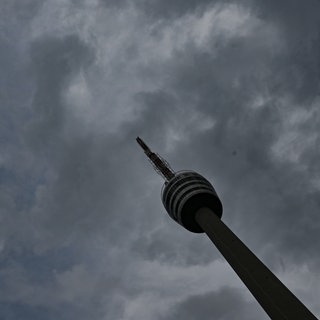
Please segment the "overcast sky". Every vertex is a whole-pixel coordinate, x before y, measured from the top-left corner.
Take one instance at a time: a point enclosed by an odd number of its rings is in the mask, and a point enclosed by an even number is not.
[[[191,0],[0,0],[0,318],[4,320],[71,320],[193,320],[269,319],[206,236],[188,232],[169,218],[161,203],[160,194],[163,181],[153,170],[135,141],[137,135],[143,137],[150,147],[166,158],[175,170],[194,169],[213,183],[224,205],[223,220],[310,309],[315,315],[320,316],[320,170],[320,0],[257,0],[223,1]]]

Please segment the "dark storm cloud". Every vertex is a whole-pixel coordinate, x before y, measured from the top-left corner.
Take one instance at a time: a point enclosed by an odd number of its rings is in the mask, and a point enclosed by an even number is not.
[[[216,292],[212,292],[202,295],[196,296],[192,296],[178,304],[173,310],[169,310],[169,317],[162,318],[167,320],[174,319],[180,320],[185,319],[195,319],[200,318],[205,320],[214,319],[222,319],[226,320],[239,319],[267,319],[268,317],[264,314],[263,310],[258,310],[252,306],[254,303],[250,301],[245,301],[240,291],[226,287]]]
[[[64,188],[69,186],[71,190],[75,190],[75,185],[79,185],[79,181],[85,173],[78,175],[77,179],[73,176],[74,170],[79,170],[79,164],[68,165],[68,153],[72,152],[76,160],[78,156],[79,145],[81,144],[84,150],[88,144],[85,138],[79,136],[79,142],[77,142],[78,137],[63,134],[66,126],[70,125],[67,121],[66,106],[63,101],[63,93],[73,75],[86,67],[92,58],[90,51],[76,36],[70,36],[61,39],[57,38],[41,39],[31,45],[31,53],[30,58],[32,65],[31,67],[35,81],[35,93],[33,99],[32,108],[33,118],[26,124],[24,135],[25,145],[31,152],[30,156],[34,159],[33,170],[33,174],[45,183],[50,177],[46,176],[45,171],[50,167],[51,174],[56,177],[59,186],[56,191],[52,190],[50,197],[46,199],[47,203],[46,206],[53,206],[49,210],[42,207],[43,211],[37,219],[47,219],[51,216],[50,212],[57,215],[62,214],[65,220],[62,224],[68,226],[72,225],[72,221],[68,221],[68,217],[73,214],[69,204],[69,211],[62,208],[67,207],[69,196],[72,200],[71,194],[66,193]],[[66,176],[63,177],[63,168],[70,166]],[[54,227],[53,222],[50,227]],[[74,184],[72,187],[70,183]]]
[[[57,38],[37,40],[37,42],[33,43],[31,49],[31,58],[32,63],[31,68],[35,77],[36,90],[33,103],[33,110],[36,116],[34,122],[30,124],[31,130],[36,131],[30,139],[32,145],[36,139],[43,141],[41,147],[45,145],[46,149],[54,153],[54,149],[50,144],[50,139],[53,143],[58,144],[55,140],[59,140],[58,137],[65,124],[66,112],[66,107],[62,100],[63,91],[74,74],[86,67],[92,58],[90,51],[76,36],[70,36],[61,39]],[[41,135],[37,134],[41,131]]]
[[[303,3],[299,1],[276,1],[260,2],[256,9],[259,14],[265,19],[274,23],[282,29],[284,33],[284,41],[286,45],[286,49],[281,58],[274,62],[278,65],[280,72],[275,73],[274,90],[276,94],[279,90],[285,90],[294,95],[297,102],[302,104],[305,109],[319,93],[319,32],[320,18],[318,13],[320,8],[320,2],[316,0]]]
[[[198,1],[192,0],[182,1],[184,0],[174,1],[164,0],[166,1],[151,0],[153,1],[142,1],[138,2],[138,7],[140,6],[144,11],[145,9],[146,14],[154,18],[160,18],[173,19],[178,16],[178,17],[198,10],[199,11],[203,10],[206,6],[214,4],[220,1],[202,0]]]
[[[42,177],[44,183],[43,187],[38,188],[36,201],[32,214],[32,222],[47,233],[49,242],[54,241],[59,245],[76,234],[76,238],[79,231],[85,232],[107,223],[114,225],[109,217],[116,214],[113,200],[116,196],[117,189],[123,181],[123,177],[119,173],[117,167],[125,157],[123,153],[127,149],[118,149],[117,155],[111,151],[122,144],[121,137],[111,136],[94,136],[82,128],[72,114],[63,98],[70,82],[79,72],[85,72],[94,59],[91,50],[74,35],[63,38],[40,39],[32,45],[31,54],[32,68],[36,82],[36,90],[33,103],[34,118],[26,125],[26,144],[33,152],[37,166],[48,173]],[[42,242],[40,246],[46,246],[46,242]],[[124,168],[122,172],[128,170]]]
[[[1,32],[1,96],[4,102],[1,106],[1,145],[4,151],[0,159],[1,201],[0,280],[3,291],[0,296],[2,316],[15,320],[23,313],[25,318],[130,319],[212,318],[223,319],[261,319],[263,313],[255,304],[246,300],[235,277],[222,261],[218,253],[204,236],[188,234],[166,215],[159,199],[161,179],[155,175],[133,139],[140,134],[153,149],[167,158],[176,170],[194,168],[213,182],[224,203],[224,220],[276,271],[281,275],[307,304],[317,307],[318,231],[319,194],[318,153],[319,101],[319,3],[260,1],[225,2],[209,1],[139,1],[133,5],[126,1],[106,1],[24,2],[5,2],[5,17],[17,17],[7,28],[14,37],[8,37],[9,32]]]

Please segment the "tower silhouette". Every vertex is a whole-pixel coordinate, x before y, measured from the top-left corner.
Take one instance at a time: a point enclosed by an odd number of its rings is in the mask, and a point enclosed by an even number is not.
[[[184,171],[174,172],[166,161],[159,155],[151,151],[141,138],[137,137],[137,141],[142,148],[152,164],[154,168],[165,180],[162,192],[162,201],[170,217],[182,226],[191,232],[200,233],[205,232],[221,253],[271,319],[280,320],[306,320],[317,319],[291,291],[269,270],[239,238],[221,221],[222,211],[222,204],[215,190],[209,181],[199,174],[193,171]]]

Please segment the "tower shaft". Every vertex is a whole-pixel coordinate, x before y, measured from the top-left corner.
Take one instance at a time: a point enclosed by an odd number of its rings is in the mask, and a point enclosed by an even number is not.
[[[208,208],[204,207],[197,211],[195,215],[195,219],[199,225],[215,245],[256,299],[271,319],[280,320],[290,320],[294,319],[313,320],[317,319],[296,297],[248,248],[219,218],[215,213]]]

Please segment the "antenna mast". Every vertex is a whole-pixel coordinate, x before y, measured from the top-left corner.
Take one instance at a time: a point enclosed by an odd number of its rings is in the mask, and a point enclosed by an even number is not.
[[[158,154],[151,151],[150,149],[140,137],[137,137],[136,140],[141,147],[143,149],[149,160],[153,166],[156,172],[162,176],[166,181],[168,181],[174,177],[175,173],[170,166],[169,163]]]

